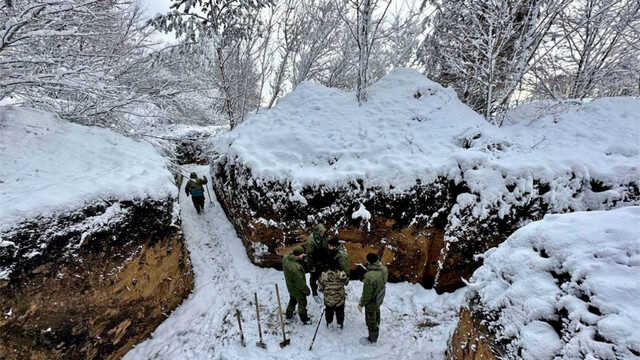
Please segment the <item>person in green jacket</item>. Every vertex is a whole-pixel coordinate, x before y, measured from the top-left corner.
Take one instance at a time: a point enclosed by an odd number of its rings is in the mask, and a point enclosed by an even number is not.
[[[330,257],[329,261],[336,261],[339,265],[341,269],[347,276],[349,279],[350,271],[350,262],[348,253],[344,245],[340,243],[338,239],[334,237],[329,241],[328,246]]]
[[[328,234],[326,228],[322,223],[315,226],[312,234],[307,239],[304,248],[306,255],[306,262],[307,268],[310,274],[310,285],[313,297],[319,304],[319,300],[317,286],[317,281],[320,277],[323,271],[327,270],[328,259],[329,255],[328,242]]]
[[[204,206],[204,187],[208,182],[208,181],[205,175],[201,180],[194,171],[190,174],[190,178],[185,187],[185,191],[187,196],[191,195],[193,203],[197,213],[200,214]]]
[[[384,300],[387,278],[388,280],[388,271],[386,266],[382,265],[378,257],[374,252],[367,255],[367,271],[364,276],[363,280],[364,284],[361,298],[358,307],[358,311],[362,312],[363,306],[365,310],[365,321],[367,325],[369,336],[361,339],[361,343],[376,343],[379,335],[380,315],[380,308]]]
[[[285,279],[289,295],[289,302],[286,311],[286,319],[292,319],[297,304],[299,317],[303,324],[309,324],[310,320],[307,314],[307,296],[311,293],[306,283],[306,279],[304,269],[301,262],[305,256],[304,250],[300,247],[296,247],[291,253],[283,258],[283,267]]]

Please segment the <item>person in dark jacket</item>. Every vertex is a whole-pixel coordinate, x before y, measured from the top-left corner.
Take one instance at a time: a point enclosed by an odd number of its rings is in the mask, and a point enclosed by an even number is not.
[[[205,175],[201,180],[194,171],[190,174],[190,178],[185,187],[185,191],[187,195],[192,197],[192,200],[197,213],[200,214],[204,207],[205,198],[204,195],[204,187],[208,182],[208,181]]]
[[[311,293],[306,283],[306,279],[304,269],[301,263],[305,255],[304,250],[300,247],[295,247],[291,254],[287,255],[283,258],[283,267],[285,279],[289,295],[289,302],[286,311],[286,319],[292,319],[297,304],[300,320],[305,324],[311,323],[307,313],[307,296]]]
[[[364,276],[363,281],[364,282],[362,294],[358,307],[358,311],[362,312],[363,306],[365,310],[365,319],[369,334],[367,337],[361,339],[361,343],[376,343],[379,335],[380,315],[380,308],[384,300],[386,287],[386,283],[388,279],[388,271],[386,266],[382,265],[376,253],[369,253],[367,256],[367,271]]]
[[[316,302],[320,302],[317,289],[317,281],[322,273],[327,267],[329,255],[328,242],[328,234],[326,228],[323,224],[319,224],[314,227],[313,233],[307,238],[307,240],[304,245],[304,249],[306,254],[306,263],[308,271],[310,274],[310,285],[313,296]]]

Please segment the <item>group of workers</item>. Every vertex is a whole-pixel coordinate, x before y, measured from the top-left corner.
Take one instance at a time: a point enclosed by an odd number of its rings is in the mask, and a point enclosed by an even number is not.
[[[323,293],[327,328],[332,324],[335,315],[338,329],[343,329],[344,325],[346,292],[345,288],[349,281],[350,270],[349,257],[345,247],[334,237],[330,238],[324,225],[320,224],[315,226],[313,233],[302,246],[295,247],[290,254],[283,258],[283,267],[285,279],[290,298],[286,311],[286,319],[292,319],[297,305],[299,317],[303,324],[310,324],[310,319],[307,313],[307,296],[311,295],[319,302],[318,290]],[[365,320],[368,330],[368,336],[361,339],[361,343],[376,343],[379,335],[380,315],[380,308],[384,300],[386,284],[388,277],[388,269],[381,263],[377,254],[369,253],[366,257],[367,261],[366,272],[363,278],[363,288],[359,303],[357,307],[360,313],[364,308]],[[307,286],[305,272],[310,272],[310,286]]]
[[[335,316],[338,328],[343,329],[344,325],[346,292],[345,288],[349,282],[350,270],[349,256],[345,247],[334,237],[330,238],[325,225],[318,224],[302,246],[295,247],[290,254],[283,258],[283,267],[286,283],[290,298],[286,311],[286,318],[292,320],[296,306],[302,324],[310,324],[310,319],[307,313],[307,296],[312,295],[316,301],[320,303],[319,290],[323,294],[325,309],[325,316],[327,327],[331,325]],[[361,339],[362,343],[376,343],[378,339],[380,320],[380,308],[384,300],[386,284],[388,277],[388,269],[381,263],[377,254],[369,253],[366,257],[367,261],[366,272],[363,278],[363,288],[359,303],[357,307],[360,313],[364,310],[365,320],[368,330],[368,336]],[[196,211],[199,215],[204,209],[204,188],[208,182],[206,177],[200,178],[193,171],[185,187],[186,194],[191,196]],[[310,287],[306,282],[306,272],[310,273]]]

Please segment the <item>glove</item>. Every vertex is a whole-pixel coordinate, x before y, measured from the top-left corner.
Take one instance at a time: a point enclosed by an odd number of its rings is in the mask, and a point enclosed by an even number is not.
[[[358,304],[360,305],[357,305],[357,308],[360,313],[362,313],[362,305]]]

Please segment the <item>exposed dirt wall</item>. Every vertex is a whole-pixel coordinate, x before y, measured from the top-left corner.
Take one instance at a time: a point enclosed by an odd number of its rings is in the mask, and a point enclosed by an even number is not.
[[[499,346],[495,344],[495,341],[487,328],[479,318],[471,315],[471,311],[467,308],[463,307],[460,311],[460,316],[458,325],[448,343],[448,347],[446,353],[446,360],[496,360],[501,359],[494,352]]]
[[[0,265],[13,267],[10,279],[0,282],[0,359],[118,359],[132,347],[147,337],[193,289],[193,277],[189,257],[179,225],[175,223],[172,200],[120,202],[110,199],[50,218],[39,218],[24,222],[1,235],[4,240],[13,242],[17,246],[1,248]]]
[[[463,286],[463,278],[468,279],[482,263],[481,253],[501,243],[518,228],[532,221],[539,220],[548,212],[575,212],[574,205],[582,210],[606,209],[640,203],[640,192],[636,183],[610,184],[604,187],[592,179],[578,178],[576,174],[566,174],[572,178],[571,183],[549,184],[534,177],[519,179],[526,191],[522,191],[514,185],[507,185],[501,200],[495,203],[482,203],[483,192],[474,192],[468,187],[463,173],[456,181],[443,177],[438,177],[426,183],[417,178],[415,185],[401,192],[392,188],[366,187],[362,179],[334,187],[318,185],[296,189],[289,183],[252,177],[251,169],[222,155],[211,161],[211,176],[217,197],[243,242],[250,260],[256,265],[279,268],[282,255],[294,245],[305,240],[317,223],[324,223],[344,241],[352,259],[352,268],[356,268],[366,252],[374,250],[388,262],[391,281],[411,281],[439,291],[452,291]],[[554,199],[546,194],[556,190],[563,194],[572,193],[573,205],[562,207],[548,203]],[[370,213],[371,222],[351,218],[362,203]],[[623,195],[613,200],[605,192]]]

